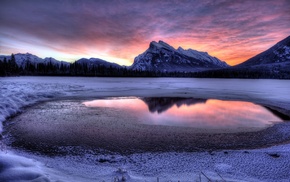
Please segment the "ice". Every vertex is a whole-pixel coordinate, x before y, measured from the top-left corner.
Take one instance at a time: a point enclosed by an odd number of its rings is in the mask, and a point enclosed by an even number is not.
[[[0,118],[1,126],[3,121],[7,118],[16,114],[21,111],[22,108],[38,102],[50,99],[61,95],[65,95],[64,90],[73,89],[73,86],[63,85],[56,83],[43,83],[40,78],[37,83],[32,81],[34,80],[29,80],[25,82],[19,81],[14,82],[12,81],[7,81],[7,79],[2,79],[1,77],[0,84]],[[2,125],[0,128],[0,132],[2,132]]]
[[[145,153],[122,156],[115,154],[93,155],[53,157],[45,156],[9,149],[0,152],[0,181],[19,181],[19,179],[30,181],[113,181],[115,177],[120,179],[124,176],[127,181],[157,181],[157,177],[161,181],[198,181],[201,175],[202,180],[206,181],[201,171],[212,180],[222,181],[221,177],[227,181],[278,181],[289,181],[290,175],[290,144],[263,149],[203,152],[187,153]],[[10,117],[22,111],[26,107],[39,102],[65,98],[76,99],[94,99],[100,97],[140,96],[155,97],[186,97],[249,101],[281,108],[289,111],[290,105],[290,99],[289,95],[290,85],[290,80],[254,80],[232,79],[205,79],[183,78],[94,78],[72,77],[6,77],[0,79],[0,119],[1,123]],[[272,156],[269,154],[277,154],[277,158]],[[102,162],[101,158],[108,159]]]

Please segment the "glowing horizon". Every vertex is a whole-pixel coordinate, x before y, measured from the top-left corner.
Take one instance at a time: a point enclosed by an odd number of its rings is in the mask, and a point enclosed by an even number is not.
[[[231,65],[236,65],[266,50],[281,40],[290,35],[290,16],[289,12],[290,4],[288,0],[270,1],[265,0],[257,1],[209,1],[196,0],[192,1],[148,1],[144,2],[127,0],[121,1],[71,1],[67,0],[61,1],[52,0],[52,1],[33,0],[21,1],[14,0],[10,1],[1,1],[0,5],[0,54],[23,53],[29,52],[40,57],[52,57],[56,59],[71,62],[81,58],[98,58],[124,65],[131,65],[135,57],[142,53],[148,48],[151,41],[164,41],[176,48],[181,47],[206,52]]]

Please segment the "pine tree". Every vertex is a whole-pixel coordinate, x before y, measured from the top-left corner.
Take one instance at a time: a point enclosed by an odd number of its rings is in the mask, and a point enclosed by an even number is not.
[[[12,75],[13,73],[14,75],[19,73],[18,70],[19,72],[18,66],[16,62],[16,60],[14,54],[11,54],[11,58],[8,64],[9,64],[9,67]]]
[[[0,60],[0,76],[5,76],[6,75],[4,67],[4,61]]]

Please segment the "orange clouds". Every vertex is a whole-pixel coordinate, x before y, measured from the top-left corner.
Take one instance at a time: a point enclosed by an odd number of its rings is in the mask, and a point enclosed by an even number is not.
[[[48,57],[52,56],[59,59],[72,61],[84,57],[95,57],[126,65],[130,65],[135,57],[147,49],[151,41],[163,40],[176,48],[180,46],[187,49],[191,48],[199,51],[203,51],[215,56],[231,65],[237,64],[263,51],[289,35],[290,23],[290,4],[288,0],[270,1],[265,0],[257,1],[205,1],[146,1],[135,1],[131,0],[117,1],[71,1],[67,0],[61,1],[38,1],[28,0],[26,1],[7,1],[1,2],[0,13],[1,20],[0,37],[1,54],[8,54],[20,52],[30,52],[42,57]]]

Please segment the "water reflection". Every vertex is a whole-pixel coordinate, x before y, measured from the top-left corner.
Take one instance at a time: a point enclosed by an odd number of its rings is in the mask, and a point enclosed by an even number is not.
[[[142,98],[142,99],[148,106],[149,111],[155,113],[153,112],[161,113],[167,110],[173,106],[175,105],[178,107],[183,106],[181,105],[186,105],[188,106],[199,103],[203,103],[207,101],[204,99],[185,98],[178,98],[180,97],[174,98],[162,97],[160,98]]]
[[[190,98],[117,98],[112,99],[103,99],[85,102],[83,103],[88,107],[107,107],[122,110],[124,114],[128,114],[133,115],[137,118],[135,122],[138,122],[143,124],[158,125],[165,125],[176,126],[191,127],[209,130],[221,129],[224,130],[236,130],[254,128],[263,128],[273,124],[275,122],[281,122],[282,120],[271,112],[262,106],[248,102],[238,101],[226,101],[210,99],[206,100]]]

